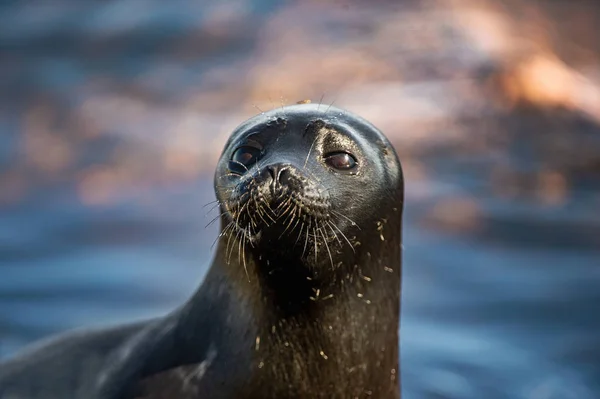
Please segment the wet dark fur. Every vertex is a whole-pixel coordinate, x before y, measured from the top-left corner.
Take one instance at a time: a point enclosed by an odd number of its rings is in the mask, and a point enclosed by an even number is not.
[[[392,147],[384,136],[366,121],[343,110],[310,104],[302,104],[271,111],[244,122],[232,135],[217,166],[215,180],[222,230],[213,263],[201,287],[187,303],[166,317],[139,324],[63,340],[0,366],[0,394],[34,392],[29,397],[155,398],[399,398],[399,333],[403,183],[400,165]],[[229,166],[232,152],[247,141],[249,134],[265,148],[260,160],[241,173],[232,173]],[[357,157],[357,169],[348,173],[332,170],[321,161],[328,152],[347,149]],[[49,362],[66,366],[63,370],[48,370]],[[37,391],[25,388],[34,381]],[[81,397],[82,385],[90,394]],[[49,356],[56,346],[63,349]],[[72,394],[60,397],[56,392]],[[85,369],[91,358],[94,364]]]

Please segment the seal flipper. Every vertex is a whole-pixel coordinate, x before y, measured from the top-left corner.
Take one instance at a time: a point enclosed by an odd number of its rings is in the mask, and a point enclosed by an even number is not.
[[[164,352],[160,349],[168,344],[174,323],[169,318],[151,320],[110,329],[73,331],[42,342],[25,350],[17,356],[0,363],[0,398],[55,399],[73,398],[92,399],[122,399],[129,388],[133,378],[143,373],[145,368],[153,367],[151,363],[157,354]]]
[[[149,322],[142,322],[110,329],[96,330],[81,330],[70,332],[34,345],[14,357],[0,363],[0,398],[10,398],[14,397],[31,399],[94,398],[99,374],[106,366],[108,361],[120,347],[125,342],[138,331],[143,330]]]
[[[171,362],[176,362],[173,352],[175,338],[174,334],[176,323],[174,318],[170,318],[157,320],[131,336],[113,352],[106,362],[106,366],[98,377],[98,382],[94,399],[123,399],[134,397],[137,382],[146,375],[154,373],[162,368],[161,362],[169,364],[169,356],[172,356]]]
[[[107,365],[115,364],[110,369],[105,368],[103,379],[94,399],[130,399],[144,397],[144,382],[165,374],[182,367],[204,362],[207,355],[203,345],[196,345],[192,348],[185,344],[185,339],[181,333],[183,316],[181,311],[176,311],[168,316],[157,320],[129,338],[107,362]],[[205,342],[202,336],[199,343]],[[209,330],[200,327],[200,331]]]

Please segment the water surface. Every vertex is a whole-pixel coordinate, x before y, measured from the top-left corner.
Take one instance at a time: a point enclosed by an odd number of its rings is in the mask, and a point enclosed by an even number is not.
[[[212,171],[226,137],[236,124],[262,109],[310,97],[317,102],[322,95],[370,119],[390,136],[406,168],[403,295],[401,332],[403,397],[409,399],[450,398],[583,399],[600,397],[600,320],[596,309],[600,301],[600,187],[598,163],[600,128],[588,109],[555,112],[507,110],[494,103],[483,83],[469,75],[486,56],[458,35],[440,45],[424,16],[439,18],[438,10],[384,8],[356,10],[356,5],[296,6],[294,2],[241,1],[172,8],[158,2],[108,2],[54,3],[52,7],[28,8],[14,1],[1,7],[2,82],[0,132],[0,357],[6,357],[38,338],[76,327],[108,325],[163,314],[186,299],[203,280],[218,226],[204,227],[217,213],[204,205],[213,201]],[[399,51],[396,26],[406,28],[408,44]],[[440,28],[452,30],[456,20],[442,16]],[[302,67],[306,61],[323,63],[322,69]],[[300,26],[290,15],[310,16]],[[364,49],[372,49],[378,56],[364,57]],[[332,86],[323,87],[319,75],[324,75]]]

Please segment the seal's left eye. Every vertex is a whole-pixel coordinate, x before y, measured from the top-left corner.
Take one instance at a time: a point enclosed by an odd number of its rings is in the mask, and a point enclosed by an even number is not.
[[[342,170],[348,170],[353,169],[356,165],[356,160],[351,154],[343,152],[336,152],[334,153],[330,153],[325,156],[325,160],[326,164],[335,169]]]
[[[229,163],[229,168],[232,172],[242,174],[246,172],[258,159],[261,154],[261,150],[255,147],[246,145],[240,147],[235,150]]]

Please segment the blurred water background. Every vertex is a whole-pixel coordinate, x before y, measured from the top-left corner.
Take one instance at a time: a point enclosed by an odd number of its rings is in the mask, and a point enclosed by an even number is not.
[[[213,200],[212,171],[225,140],[237,124],[260,111],[306,99],[346,108],[369,119],[391,138],[404,165],[406,180],[402,344],[403,397],[407,399],[521,399],[584,399],[600,397],[600,44],[600,3],[592,0],[441,0],[421,1],[283,0],[161,1],[156,0],[54,1],[5,1],[0,4],[0,357],[9,356],[30,341],[74,327],[105,325],[162,314],[185,300],[203,278],[218,226],[204,227],[215,215],[202,206]]]

